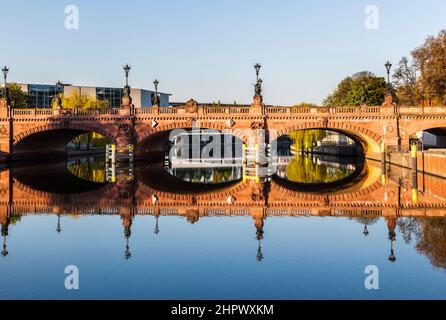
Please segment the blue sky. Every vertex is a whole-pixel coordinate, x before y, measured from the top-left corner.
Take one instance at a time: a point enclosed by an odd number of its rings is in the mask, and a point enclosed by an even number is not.
[[[409,55],[412,49],[422,44],[428,35],[434,35],[446,27],[446,0],[340,0],[336,1],[322,0],[255,0],[190,0],[126,1],[42,0],[38,1],[22,0],[9,1],[1,0],[0,28],[4,31],[0,48],[0,64],[6,64],[11,68],[10,81],[37,83],[53,83],[58,80],[70,83],[98,86],[123,86],[122,65],[128,63],[132,65],[130,82],[133,87],[152,88],[152,80],[157,77],[160,81],[160,90],[173,93],[172,100],[177,101],[193,98],[203,102],[214,101],[247,103],[251,101],[255,75],[252,67],[255,62],[263,63],[264,97],[266,103],[288,105],[304,101],[318,103],[334,88],[339,80],[358,71],[368,70],[384,76],[384,62],[388,59],[395,63],[404,55]],[[363,11],[369,5],[377,5],[380,11],[380,29],[368,31],[363,24],[368,15]],[[79,30],[65,29],[65,6],[74,4],[79,8]]]

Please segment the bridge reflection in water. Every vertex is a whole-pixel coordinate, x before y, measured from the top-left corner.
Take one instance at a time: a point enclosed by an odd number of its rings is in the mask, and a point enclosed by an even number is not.
[[[52,214],[57,216],[56,232],[61,233],[63,229],[62,223],[64,216],[121,216],[124,239],[124,259],[132,258],[130,241],[134,219],[140,216],[155,216],[154,234],[160,234],[163,217],[182,217],[194,225],[203,219],[247,216],[253,219],[252,235],[257,242],[256,260],[263,261],[268,255],[263,249],[271,234],[265,233],[269,218],[280,217],[296,218],[300,217],[347,218],[363,224],[357,236],[369,235],[371,226],[382,219],[387,223],[386,238],[389,244],[381,250],[389,261],[396,262],[398,254],[393,247],[399,233],[407,241],[414,237],[418,242],[417,249],[428,257],[432,264],[446,269],[446,254],[442,249],[446,244],[446,189],[446,180],[434,176],[419,174],[414,178],[410,170],[389,165],[384,168],[378,163],[359,160],[346,160],[312,156],[305,156],[278,158],[273,165],[250,171],[243,167],[215,168],[194,168],[166,169],[164,163],[148,164],[139,164],[134,167],[113,168],[114,175],[112,179],[103,159],[89,158],[60,163],[4,168],[0,173],[0,221],[2,226],[3,246],[2,255],[7,258],[11,255],[12,225],[19,224],[21,217]],[[228,220],[222,219],[224,225]]]

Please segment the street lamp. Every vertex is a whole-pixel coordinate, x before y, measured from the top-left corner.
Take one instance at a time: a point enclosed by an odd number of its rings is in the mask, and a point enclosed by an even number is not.
[[[385,64],[385,66],[387,73],[387,81],[389,88],[390,86],[390,73],[392,65],[393,64],[389,61],[388,60]]]
[[[123,68],[125,72],[126,82],[126,88],[128,85],[128,76],[131,69],[131,65],[130,67],[127,63]]]
[[[155,88],[155,95],[153,103],[155,106],[159,106],[158,89],[159,82],[156,78],[153,83]]]
[[[254,65],[254,67],[256,71],[256,81],[259,82],[259,74],[261,67],[262,66],[258,63]]]
[[[7,107],[9,108],[10,101],[9,100],[9,90],[7,86],[7,75],[9,71],[9,68],[5,65],[2,69],[3,74],[4,78],[4,93],[6,101]]]
[[[153,83],[154,83],[155,91],[156,94],[158,94],[158,88],[159,82],[156,78]]]
[[[3,74],[4,76],[4,80],[5,86],[6,88],[7,75],[9,71],[9,68],[6,66],[5,65],[2,69]]]

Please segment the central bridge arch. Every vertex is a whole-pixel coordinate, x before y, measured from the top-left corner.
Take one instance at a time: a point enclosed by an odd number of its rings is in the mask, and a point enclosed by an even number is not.
[[[178,129],[182,129],[189,130],[194,128],[190,121],[183,121],[181,122],[174,122],[164,125],[157,126],[143,131],[138,135],[136,146],[136,153],[143,157],[149,157],[153,159],[160,159],[163,154],[165,144],[169,141],[169,137],[172,131]],[[206,123],[204,122],[199,124],[198,129],[209,129],[232,134],[235,137],[247,144],[248,138],[243,130],[232,129],[228,129],[228,127],[223,125],[212,123]]]
[[[364,151],[364,154],[373,153],[379,153],[381,147],[382,137],[375,132],[367,128],[344,122],[327,122],[328,123],[318,122],[306,122],[304,121],[295,123],[282,129],[271,130],[270,134],[272,139],[276,139],[282,136],[296,131],[307,130],[325,130],[340,133],[350,138],[361,145]]]

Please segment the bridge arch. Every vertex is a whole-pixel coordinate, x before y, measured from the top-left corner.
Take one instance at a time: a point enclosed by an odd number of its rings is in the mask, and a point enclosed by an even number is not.
[[[13,136],[14,153],[20,155],[21,152],[29,154],[34,152],[42,154],[47,152],[52,154],[59,153],[64,153],[66,145],[77,136],[85,133],[94,132],[102,135],[111,141],[116,143],[116,137],[106,128],[99,124],[95,125],[83,123],[74,123],[68,122],[66,123],[50,123],[42,125],[34,126],[18,133]]]
[[[380,145],[382,141],[382,137],[375,132],[367,128],[342,122],[331,122],[326,126],[318,122],[301,122],[288,126],[283,129],[274,130],[274,132],[270,132],[270,136],[273,140],[296,131],[307,130],[326,130],[340,133],[350,138],[356,142],[361,144],[365,154],[372,153],[380,153]]]
[[[168,142],[170,134],[173,130],[180,129],[192,129],[194,125],[189,121],[185,121],[181,122],[173,122],[165,125],[155,126],[157,127],[145,130],[139,134],[137,140],[136,153],[143,157],[160,158],[163,153],[165,144]],[[230,129],[227,126],[214,123],[203,122],[196,126],[199,129],[208,129],[217,130],[221,132],[226,132],[231,134],[245,143],[247,144],[248,138],[242,130]]]

